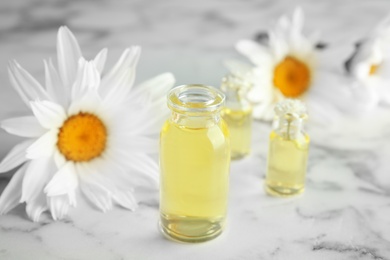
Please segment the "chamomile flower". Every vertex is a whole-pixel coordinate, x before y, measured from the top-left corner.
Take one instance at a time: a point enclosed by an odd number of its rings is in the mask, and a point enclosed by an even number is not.
[[[158,181],[158,168],[156,162],[147,155],[157,152],[157,141],[152,134],[156,134],[168,111],[165,107],[164,93],[174,85],[174,77],[169,73],[162,74],[137,86],[133,86],[137,64],[140,54],[140,47],[134,46],[125,50],[113,68],[102,74],[108,50],[104,49],[92,60],[87,62],[83,57],[76,39],[67,27],[61,27],[58,32],[57,45],[58,71],[50,61],[45,61],[45,88],[15,61],[9,63],[9,76],[12,84],[31,111],[32,115],[8,119],[1,122],[1,127],[9,133],[27,138],[26,140],[15,146],[0,164],[0,172],[6,172],[21,165],[0,197],[0,214],[4,214],[20,203],[25,202],[27,215],[34,221],[39,221],[42,212],[49,210],[54,219],[61,219],[68,213],[70,206],[76,207],[79,192],[100,210],[107,211],[115,204],[131,210],[136,209],[137,203],[132,190],[139,185]]]
[[[358,88],[367,93],[363,96],[366,96],[365,103],[370,104],[369,108],[374,107],[380,103],[390,105],[390,90],[388,86],[390,85],[390,16],[388,16],[372,31],[368,37],[356,45],[355,51],[351,57],[346,63],[347,72],[356,80],[355,84],[357,89]]]
[[[321,105],[322,99],[318,90],[317,71],[317,54],[316,47],[317,41],[316,33],[307,38],[302,32],[304,21],[303,11],[297,7],[291,19],[284,16],[279,19],[275,27],[268,32],[268,40],[267,44],[260,44],[251,40],[240,40],[236,45],[237,51],[246,56],[256,66],[250,69],[253,84],[253,88],[248,93],[248,98],[254,105],[253,115],[255,119],[267,120],[271,120],[274,114],[273,110],[276,103],[286,98],[294,98],[304,100],[308,107],[309,111],[317,110],[325,114],[324,107],[328,107],[327,103]],[[233,73],[242,73],[249,70],[241,63],[231,61],[226,64],[229,70]],[[336,112],[336,108],[331,108],[332,111]]]

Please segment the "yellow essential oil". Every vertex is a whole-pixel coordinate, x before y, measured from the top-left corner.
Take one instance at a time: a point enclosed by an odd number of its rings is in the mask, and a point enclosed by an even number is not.
[[[279,103],[275,109],[275,129],[271,132],[270,137],[268,160],[265,188],[267,193],[273,196],[287,197],[303,193],[304,192],[308,153],[310,138],[303,130],[303,120],[307,117],[305,108],[302,102],[288,99]]]
[[[168,105],[172,111],[172,117],[166,121],[162,129],[160,139],[160,159],[161,177],[160,200],[160,224],[162,232],[171,239],[187,242],[200,242],[209,240],[219,235],[223,231],[227,210],[230,156],[229,132],[225,123],[219,116],[220,107],[223,103],[225,97],[214,88],[200,85],[187,85],[174,88],[168,96]]]
[[[226,102],[225,106],[222,110],[221,114],[229,128],[231,144],[231,159],[239,159],[249,154],[251,146],[252,118],[252,108],[249,102],[244,97],[251,86],[248,80],[245,80],[246,77],[242,75],[229,74],[223,78],[221,88],[226,96]]]
[[[226,107],[222,110],[221,114],[223,118],[227,124],[229,128],[231,145],[231,159],[239,159],[249,154],[250,152],[251,143],[252,121],[252,111],[250,108],[246,109],[236,110]]]

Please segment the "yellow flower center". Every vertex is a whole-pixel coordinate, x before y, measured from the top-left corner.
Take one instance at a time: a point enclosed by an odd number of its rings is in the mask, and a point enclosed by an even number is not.
[[[307,65],[299,60],[291,56],[287,56],[284,60],[277,65],[274,71],[274,77],[273,81],[275,86],[281,91],[284,96],[289,97],[297,97],[301,95],[308,89],[310,82],[310,71]]]
[[[379,64],[375,64],[371,65],[369,73],[369,75],[374,75],[377,71],[379,67]]]
[[[59,150],[64,156],[68,160],[76,162],[83,162],[91,160],[96,157],[100,156],[105,149],[106,146],[107,132],[106,128],[102,121],[96,116],[92,114],[80,112],[79,114],[69,117],[64,123],[60,129],[58,136],[57,146]]]

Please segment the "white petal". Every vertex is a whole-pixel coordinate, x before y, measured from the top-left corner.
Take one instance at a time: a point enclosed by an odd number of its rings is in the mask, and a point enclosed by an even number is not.
[[[303,29],[304,21],[304,15],[303,11],[301,7],[297,7],[294,11],[292,20],[292,24],[294,29],[300,31]]]
[[[38,139],[26,149],[26,157],[29,159],[35,159],[39,158],[52,156],[55,149],[57,140],[58,130],[50,130]]]
[[[169,118],[170,110],[167,108],[165,99],[161,103],[155,102],[152,104],[148,105],[148,109],[143,111],[139,111],[138,115],[133,117],[132,120],[133,126],[129,129],[127,131],[128,134],[137,135],[154,135],[159,133],[165,121]],[[148,118],[146,123],[144,118]]]
[[[103,174],[102,173],[105,169],[109,168],[113,171],[118,168],[118,165],[114,166],[102,158],[98,158],[92,161],[84,163],[80,163],[76,165],[76,169],[79,174],[80,178],[80,182],[85,183],[99,183],[105,187],[110,192],[116,189],[116,188],[112,180],[111,176]]]
[[[311,87],[308,98],[308,100],[316,100],[320,102],[331,104],[335,108],[350,112],[360,110],[360,111],[368,109],[378,104],[378,99],[377,95],[372,87],[352,81],[348,78],[345,79],[337,77],[329,72],[325,71],[317,71],[316,82]]]
[[[135,71],[139,58],[141,51],[140,46],[134,46],[125,50],[120,58],[113,68],[103,77],[100,88],[100,92],[103,97],[108,95],[117,96],[120,94],[126,94],[131,88],[135,78]]]
[[[8,66],[8,74],[10,81],[12,85],[15,89],[21,98],[24,103],[29,107],[30,107],[30,103],[29,102],[34,98],[31,98],[29,93],[26,93],[24,89],[17,81],[12,69],[10,68],[14,65],[10,64]]]
[[[74,207],[78,206],[77,205],[76,196],[76,190],[71,190],[73,191],[68,192],[68,195],[67,193],[69,204]]]
[[[77,174],[73,162],[67,162],[54,176],[45,188],[45,193],[49,196],[55,196],[67,194],[70,192],[72,192],[77,188],[78,184]]]
[[[110,190],[100,183],[97,174],[93,172],[88,172],[91,170],[87,168],[80,168],[80,178],[82,178],[81,189],[83,193],[91,203],[104,212],[109,211],[112,207],[112,203],[111,194]]]
[[[86,113],[90,113],[99,115],[102,104],[102,101],[97,92],[93,90],[89,90],[91,91],[87,91],[84,95],[80,97],[71,104],[68,110],[68,114],[69,116],[78,114],[78,113],[82,112]]]
[[[11,151],[7,154],[0,164],[0,172],[7,172],[23,163],[27,160],[26,153],[26,149],[36,140],[26,140],[14,146]]]
[[[153,180],[155,180],[158,184],[159,180],[159,170],[157,162],[152,159],[148,156],[144,154],[132,154],[131,157],[133,160],[134,165],[138,168],[145,174]]]
[[[225,60],[223,63],[226,68],[233,74],[237,76],[247,75],[252,72],[253,67],[252,65],[242,62],[238,60]]]
[[[51,214],[54,220],[60,220],[67,216],[69,209],[69,205],[70,207],[68,196],[64,195],[59,195],[61,196],[56,196],[48,197],[48,201],[50,208]]]
[[[355,55],[352,59],[350,65],[350,71],[352,75],[361,80],[365,80],[370,76],[369,73],[372,64],[378,64],[382,63],[383,59],[383,52],[378,43],[378,39],[368,39],[360,44]],[[378,71],[379,72],[382,67],[381,65]]]
[[[44,63],[45,71],[46,88],[48,93],[52,99],[52,100],[65,107],[67,106],[68,98],[68,92],[62,82],[53,64],[51,58],[48,63],[45,59]]]
[[[275,30],[279,33],[285,34],[291,28],[291,24],[290,19],[285,15],[283,15],[278,19],[277,23],[276,28]]]
[[[92,186],[83,184],[82,189],[83,194],[84,194],[89,201],[99,209],[104,212],[106,212],[112,208],[112,201],[111,196],[105,188],[100,185]]]
[[[135,78],[135,68],[130,68],[127,70],[121,75],[117,78],[115,82],[112,82],[112,84],[111,89],[105,94],[104,99],[105,104],[122,104],[128,97]]]
[[[94,61],[96,68],[100,74],[101,74],[104,68],[107,56],[107,48],[104,48],[98,53],[94,59]]]
[[[163,73],[142,83],[135,88],[131,95],[132,97],[137,98],[138,95],[141,95],[146,93],[150,93],[151,97],[155,99],[158,98],[164,97],[164,100],[168,92],[173,86],[175,82],[175,78],[173,74],[171,73]]]
[[[380,101],[380,99],[384,97],[377,91],[376,86],[363,84],[358,82],[354,82],[347,89],[349,92],[346,98],[342,98],[341,100],[337,98],[331,101],[335,106],[337,106],[345,111],[352,113],[357,112],[366,111],[376,108]],[[336,91],[336,96],[340,96]]]
[[[58,65],[61,78],[65,87],[70,87],[73,83],[75,79],[76,75],[77,67],[79,58],[82,56],[80,48],[77,41],[75,37],[72,33],[67,27],[64,26],[59,29],[57,37],[57,53]]]
[[[152,180],[157,183],[159,182],[159,171],[158,164],[148,156],[144,154],[132,153],[127,151],[123,150],[116,149],[118,150],[110,150],[111,154],[109,155],[111,160],[118,160],[117,163],[124,165],[126,169],[138,171]]]
[[[25,137],[37,137],[43,135],[46,131],[39,123],[35,117],[31,116],[26,116],[24,117],[20,117],[12,118],[4,120],[0,123],[2,128],[9,133],[20,136]]]
[[[104,183],[107,188],[112,191],[118,190],[130,190],[136,187],[143,186],[148,186],[152,185],[157,187],[157,182],[153,181],[144,174],[138,170],[135,166],[130,167],[126,167],[122,166],[118,163],[113,162],[109,162],[105,159],[102,159],[101,162],[97,162],[97,166],[98,171],[91,171],[92,175],[100,176],[99,179],[100,183]]]
[[[54,156],[54,161],[57,167],[57,169],[59,169],[63,167],[67,160],[66,159],[58,149],[55,149],[54,151],[53,158]]]
[[[29,102],[32,100],[50,100],[49,96],[41,85],[25,70],[15,61],[9,63],[8,69],[9,75],[11,82],[25,103],[29,106]]]
[[[36,200],[40,195],[43,191],[44,186],[45,186],[51,177],[54,173],[54,166],[52,158],[42,158],[40,159],[32,160],[29,164],[24,177],[23,181],[22,194],[20,202],[28,202]]]
[[[364,80],[368,79],[370,75],[369,72],[371,67],[371,63],[361,62],[356,64],[353,66],[351,71],[353,76],[354,76],[358,79],[363,81]]]
[[[96,92],[100,84],[100,75],[98,71],[94,62],[95,61],[87,61],[83,58],[80,58],[75,83],[73,84],[72,91],[72,100],[76,100],[82,96],[88,91],[95,90]]]
[[[372,79],[369,79],[373,82],[367,87],[374,89],[379,97],[381,102],[382,103],[386,105],[390,105],[390,78],[388,72],[389,74],[390,68],[390,63],[388,60],[387,62],[383,62],[380,66],[377,73],[377,77],[372,77]],[[390,15],[389,18],[390,20]]]
[[[132,211],[136,210],[138,205],[137,206],[137,202],[133,194],[133,192],[129,191],[116,191],[112,196],[114,201],[121,206]]]
[[[377,92],[379,95],[381,102],[387,105],[390,105],[390,91],[388,82],[389,84],[390,82],[388,81],[385,82],[388,84],[381,84],[377,86]]]
[[[254,103],[258,103],[264,101],[266,101],[272,98],[268,93],[270,91],[267,91],[264,87],[260,85],[259,87],[259,85],[252,88],[252,89],[248,91],[247,96],[248,100],[249,100]],[[267,95],[263,95],[264,92],[268,94]]]
[[[255,42],[250,40],[240,40],[236,45],[236,47],[237,51],[246,56],[255,64],[260,66],[265,62],[269,63],[271,59],[270,53],[268,49],[266,47],[262,46]]]
[[[124,150],[136,152],[147,153],[158,153],[159,143],[157,139],[158,138],[153,138],[142,136],[133,135],[135,136],[129,135],[120,135],[116,136],[113,136],[110,141],[110,145],[114,147],[123,147]]]
[[[40,217],[42,213],[48,209],[48,207],[46,197],[42,190],[37,198],[35,198],[35,199],[28,202],[27,201],[26,210],[27,214],[31,220],[32,220],[35,222],[39,222]]]
[[[275,88],[272,81],[272,73],[269,69],[263,68],[261,72],[257,73],[254,73],[253,87],[248,91],[247,95],[247,99],[252,102],[254,103],[265,102],[271,102],[276,99],[275,98],[276,93],[275,92]]]
[[[119,116],[111,117],[111,120],[109,124],[112,128],[112,133],[124,136],[130,135],[131,136],[136,136],[143,135],[141,136],[155,135],[159,133],[165,121],[169,118],[170,110],[167,108],[165,99],[154,103],[144,106],[147,108],[139,110],[137,115],[132,115],[132,119],[130,123],[126,116],[122,115],[122,124],[120,120]],[[153,152],[154,148],[148,145],[145,147],[150,147],[152,150],[147,149],[147,151]],[[145,118],[149,118],[146,122]]]
[[[285,38],[281,36],[271,32],[269,35],[270,35],[270,46],[274,60],[275,63],[279,63],[278,62],[283,60],[289,53],[289,47],[287,43]]]
[[[35,116],[43,127],[47,129],[57,128],[61,126],[66,118],[66,115],[64,109],[59,105],[55,103],[47,101],[34,101],[30,102],[32,110]]]
[[[0,215],[8,213],[11,210],[16,206],[18,205],[21,197],[22,187],[22,183],[25,172],[28,164],[24,164],[21,168],[18,169],[7,186],[2,193],[0,197]]]

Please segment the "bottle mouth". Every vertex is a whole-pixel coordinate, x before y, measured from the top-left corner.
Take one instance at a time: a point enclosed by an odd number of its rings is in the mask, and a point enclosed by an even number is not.
[[[252,74],[248,73],[244,74],[235,74],[232,73],[225,75],[222,79],[221,89],[224,91],[232,90],[244,93],[248,91],[252,86]]]
[[[187,113],[207,113],[216,112],[220,110],[225,101],[225,96],[222,92],[215,88],[210,86],[198,84],[191,84],[189,85],[183,85],[173,88],[168,94],[168,107],[172,110],[176,112]]]
[[[296,99],[286,99],[277,103],[274,109],[275,113],[276,116],[280,118],[285,119],[289,121],[298,120],[306,120],[308,116],[307,113],[305,104],[301,101]]]

